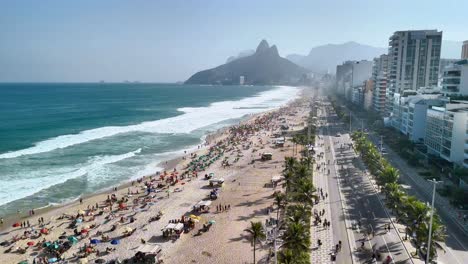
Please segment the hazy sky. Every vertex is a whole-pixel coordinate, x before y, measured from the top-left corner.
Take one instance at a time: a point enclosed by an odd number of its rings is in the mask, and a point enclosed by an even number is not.
[[[342,43],[350,40],[386,48],[389,35],[396,30],[419,29],[435,29],[444,30],[444,40],[468,40],[468,25],[467,18],[468,1],[456,0],[390,0],[302,0],[261,0],[200,0],[196,1],[160,0],[149,1],[131,0],[126,1],[108,0],[51,1],[47,0],[6,0],[0,2],[0,81],[114,81],[131,80],[168,82],[185,80],[196,71],[222,64],[230,56],[247,49],[254,49],[263,37],[271,44],[277,44],[282,56],[292,53],[306,54],[314,46],[330,43]]]

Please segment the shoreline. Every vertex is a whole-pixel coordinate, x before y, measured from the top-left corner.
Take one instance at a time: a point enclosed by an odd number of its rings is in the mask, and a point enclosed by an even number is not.
[[[3,231],[7,230],[12,227],[12,224],[30,219],[39,217],[41,215],[51,212],[69,208],[78,205],[80,197],[84,200],[112,192],[117,188],[118,191],[131,187],[133,182],[137,181],[137,179],[143,178],[143,179],[156,176],[156,173],[145,175],[139,177],[133,176],[112,186],[97,190],[94,192],[77,197],[68,199],[68,200],[58,204],[50,204],[37,208],[33,208],[35,213],[34,215],[26,215],[26,211],[19,214],[12,213],[7,215],[0,215],[3,220],[3,224],[0,224],[0,236]],[[299,96],[292,99],[285,104],[276,108],[260,112],[261,113],[248,114],[241,118],[237,124],[230,124],[208,133],[202,136],[200,144],[189,146],[190,148],[178,150],[182,153],[167,160],[160,161],[156,166],[163,171],[173,168],[180,162],[181,162],[184,155],[183,151],[187,151],[185,155],[189,155],[206,149],[209,144],[209,142],[215,139],[224,133],[230,128],[239,124],[245,123],[257,117],[273,111],[275,111],[290,104],[299,98]],[[302,94],[301,90],[298,94]],[[200,149],[196,147],[200,145]]]
[[[224,156],[232,165],[225,168],[220,160],[204,170],[199,171],[199,177],[184,180],[174,186],[170,186],[166,198],[166,192],[156,193],[148,206],[139,208],[135,206],[128,211],[115,210],[116,219],[103,221],[103,215],[89,220],[87,215],[83,222],[98,224],[90,232],[89,239],[98,237],[95,231],[106,231],[112,223],[122,217],[127,220],[134,215],[138,218],[134,221],[122,225],[134,228],[136,234],[124,239],[121,246],[115,246],[119,251],[103,254],[95,256],[109,260],[117,258],[129,258],[135,254],[135,248],[141,245],[140,239],[145,239],[148,243],[161,245],[163,250],[161,256],[168,263],[190,263],[190,258],[202,261],[198,263],[228,263],[224,252],[229,252],[218,248],[211,248],[222,243],[233,243],[225,241],[226,235],[238,242],[230,245],[230,249],[241,252],[251,251],[250,243],[234,238],[239,235],[232,232],[243,232],[250,219],[264,221],[268,214],[263,213],[266,207],[270,208],[272,204],[271,196],[274,189],[265,186],[271,179],[272,175],[279,175],[282,170],[282,161],[285,155],[290,155],[291,145],[287,145],[283,148],[271,148],[273,129],[278,130],[282,121],[275,119],[262,124],[265,128],[244,136],[245,140],[235,142],[229,141],[233,133],[230,128],[254,125],[257,121],[279,116],[285,118],[291,126],[292,130],[304,127],[304,118],[308,113],[302,103],[303,99],[300,95],[280,107],[249,115],[237,123],[223,127],[206,135],[205,141],[200,148],[181,156],[159,163],[170,172],[173,168],[182,173],[188,163],[193,160],[190,153],[197,153],[197,157],[207,154],[210,147],[222,142],[226,148]],[[61,220],[62,215],[74,216],[79,211],[94,212],[90,207],[99,204],[99,210],[104,210],[104,216],[109,212],[104,202],[107,196],[111,194],[132,199],[146,199],[145,189],[141,182],[133,186],[131,181],[118,186],[116,191],[110,188],[97,194],[83,197],[83,204],[76,200],[65,205],[53,206],[38,210],[34,216],[21,218],[21,221],[30,220],[34,231],[47,226],[51,234],[38,238],[52,241],[65,234],[69,235],[71,229],[66,227],[70,220],[69,216]],[[170,221],[191,213],[192,205],[206,198],[207,182],[202,175],[212,172],[225,179],[220,197],[214,201],[210,212],[203,214],[203,222],[213,219],[216,223],[209,232],[200,237],[185,233],[178,239],[172,241],[162,238],[160,230]],[[26,259],[30,261],[38,254],[40,246],[26,247],[27,254],[21,254],[17,250],[25,247],[25,243],[32,238],[17,240],[3,249],[13,249],[11,253],[0,254],[0,263],[16,263]],[[30,228],[14,228],[5,223],[1,235],[1,242],[10,241]],[[75,264],[77,251],[89,242],[87,235],[66,253],[66,259]],[[258,160],[259,154],[266,151],[274,153],[275,157],[272,161],[251,163],[252,160]],[[232,204],[232,211],[221,214],[213,212],[215,204]],[[153,222],[149,221],[150,217],[155,215],[159,210],[165,212],[160,221]],[[46,225],[37,225],[38,217],[43,217]],[[102,253],[103,247],[110,245],[106,243],[95,247]],[[266,249],[258,249],[259,256],[267,254]],[[243,254],[243,262],[250,259],[249,254]],[[115,237],[116,232],[120,233],[122,226],[110,236]],[[198,247],[205,247],[206,251],[194,250]],[[205,259],[213,251],[214,258]],[[250,148],[243,148],[249,142]],[[194,252],[185,252],[193,248]],[[162,182],[154,178],[154,182]],[[176,258],[184,258],[178,262]],[[131,190],[131,196],[126,189]],[[133,193],[136,189],[140,193]]]

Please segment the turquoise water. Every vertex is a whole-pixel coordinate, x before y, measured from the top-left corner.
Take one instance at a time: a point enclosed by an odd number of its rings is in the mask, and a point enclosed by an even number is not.
[[[158,170],[157,164],[201,143],[202,137],[208,132],[236,122],[247,115],[278,107],[297,96],[297,89],[289,87],[231,86],[199,86],[164,84],[0,84],[0,215],[10,214],[19,209],[23,211],[55,203],[61,203],[117,184]]]

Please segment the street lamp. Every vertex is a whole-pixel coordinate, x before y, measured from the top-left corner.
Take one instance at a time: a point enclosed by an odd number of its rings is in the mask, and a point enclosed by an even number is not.
[[[429,232],[427,249],[426,256],[426,264],[429,264],[430,254],[431,241],[432,237],[431,238],[432,232],[432,225],[434,209],[434,205],[436,186],[437,184],[443,182],[441,181],[437,181],[434,179],[430,180],[427,180],[432,183],[433,183],[433,190],[431,208],[430,223],[429,228]]]

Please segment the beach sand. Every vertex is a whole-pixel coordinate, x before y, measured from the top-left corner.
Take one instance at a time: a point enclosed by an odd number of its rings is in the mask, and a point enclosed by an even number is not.
[[[120,244],[112,246],[109,242],[96,244],[93,249],[101,251],[99,257],[93,252],[87,257],[92,264],[95,259],[113,260],[117,258],[124,259],[134,256],[143,239],[147,243],[156,243],[162,247],[161,257],[165,263],[251,263],[253,259],[252,247],[244,230],[250,226],[250,221],[260,221],[264,223],[267,218],[276,217],[275,211],[268,213],[267,208],[274,208],[272,195],[275,190],[270,184],[272,177],[281,175],[284,156],[292,156],[292,144],[287,142],[283,148],[275,148],[272,134],[279,131],[280,124],[285,122],[290,126],[290,130],[301,130],[304,126],[304,121],[308,114],[308,105],[306,101],[298,100],[281,109],[253,116],[241,124],[251,125],[264,117],[264,125],[257,125],[258,130],[242,137],[242,141],[234,146],[228,142],[224,143],[226,148],[222,157],[216,161],[205,171],[199,173],[197,178],[185,179],[165,191],[157,193],[150,203],[143,207],[143,200],[147,198],[143,184],[126,184],[119,187],[117,191],[111,190],[85,198],[82,205],[78,201],[64,206],[44,210],[29,218],[21,219],[21,221],[29,220],[33,229],[37,231],[44,227],[49,229],[49,234],[36,238],[20,239],[12,244],[0,248],[0,263],[16,263],[27,259],[31,264],[33,259],[43,252],[40,241],[55,241],[61,236],[73,236],[73,229],[67,228],[71,219],[57,219],[61,214],[75,215],[81,210],[88,212],[97,203],[99,208],[95,213],[103,210],[108,195],[114,194],[119,198],[128,197],[128,210],[117,210],[117,204],[113,205],[115,219],[105,220],[110,211],[104,211],[102,216],[97,216],[90,222],[91,216],[84,216],[84,223],[78,224],[77,231],[82,230],[87,225],[98,225],[88,231],[88,237],[77,236],[80,240],[61,256],[71,263],[79,263],[75,256],[81,248],[90,244],[90,238],[101,239],[96,234],[99,230],[112,239],[119,239]],[[162,238],[162,230],[171,219],[179,219],[184,215],[193,214],[192,207],[198,202],[206,198],[212,188],[202,176],[206,173],[214,173],[216,177],[223,177],[225,182],[221,188],[218,199],[213,201],[209,211],[200,215],[201,219],[189,233],[184,233],[177,239]],[[13,228],[6,224],[0,235],[0,242],[13,241],[15,237],[21,237],[25,231],[32,228]],[[187,152],[186,159],[178,158],[163,164],[170,173],[175,168],[181,173],[190,160],[190,154]],[[212,146],[217,143],[232,137],[230,129],[223,130],[207,137],[207,145]],[[257,250],[257,260],[265,260],[268,254],[268,246],[260,245]],[[208,231],[195,236],[198,230],[209,220],[217,221]],[[269,152],[273,154],[273,159],[269,161],[258,161],[262,152]],[[148,222],[150,218],[156,215],[160,211],[164,211],[163,215],[159,221]],[[128,227],[135,230],[131,236],[122,237],[123,230]],[[217,212],[217,205],[230,205],[230,209],[222,212]],[[208,146],[195,151],[198,156],[208,153]],[[45,226],[38,226],[38,217],[44,217]],[[222,162],[226,158],[232,166],[222,167]],[[27,248],[24,254],[17,253],[17,247]],[[132,208],[134,198],[139,198],[138,204]],[[38,246],[25,246],[30,241],[35,242]],[[116,249],[104,255],[107,247]],[[109,231],[114,224],[119,224],[115,231]],[[128,188],[132,193],[138,190],[139,194],[128,195]],[[131,215],[134,219],[133,223],[129,221]],[[266,119],[274,114],[275,118]],[[175,192],[176,187],[181,191]],[[124,221],[119,223],[122,216]],[[280,121],[280,117],[287,121]],[[150,178],[145,177],[144,182]],[[250,163],[255,159],[255,164]]]

